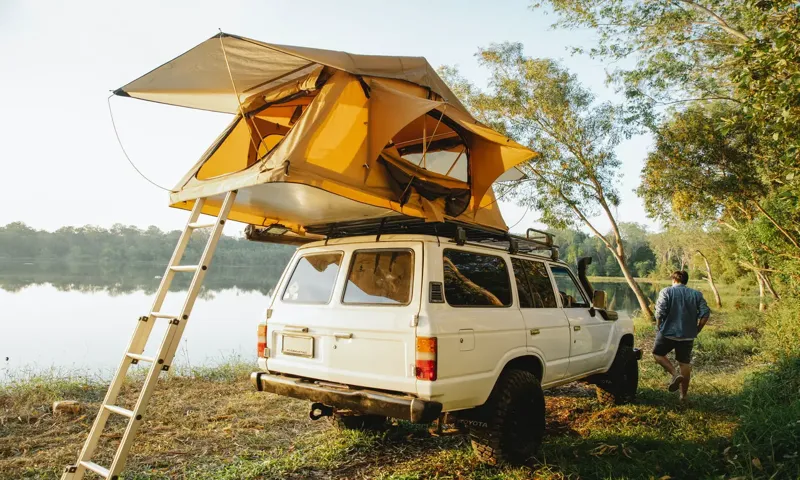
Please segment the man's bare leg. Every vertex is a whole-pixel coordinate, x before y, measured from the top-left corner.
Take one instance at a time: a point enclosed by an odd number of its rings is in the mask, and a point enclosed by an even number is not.
[[[664,368],[668,373],[674,377],[676,375],[676,371],[673,365],[670,361],[666,356],[656,355],[654,354],[653,356],[656,362]]]
[[[680,371],[683,378],[680,387],[680,398],[682,402],[686,399],[688,391],[692,369],[691,364],[679,363]]]
[[[676,371],[675,367],[672,364],[665,356],[657,355],[654,354],[654,357],[657,363],[663,367],[672,377],[672,378],[668,385],[668,390],[672,392],[676,391],[684,380],[680,373]]]

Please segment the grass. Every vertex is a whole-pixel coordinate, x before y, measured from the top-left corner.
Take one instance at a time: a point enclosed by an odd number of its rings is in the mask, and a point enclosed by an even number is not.
[[[748,308],[739,311],[731,307],[715,316],[696,344],[696,367],[689,406],[679,406],[676,397],[665,390],[666,376],[645,354],[637,403],[607,408],[596,403],[593,390],[577,383],[547,393],[547,438],[537,464],[526,467],[488,467],[477,462],[465,435],[435,436],[426,427],[397,422],[382,433],[339,432],[324,420],[313,422],[308,419],[308,403],[255,392],[247,378],[253,366],[236,360],[213,367],[185,369],[163,378],[128,463],[125,479],[281,479],[285,478],[470,479],[739,478],[800,479],[800,344],[799,305],[788,303],[762,315]],[[0,388],[0,479],[59,478],[61,468],[75,459],[106,389],[100,379],[74,372],[20,372]],[[124,427],[117,422],[108,429],[96,461],[106,465]],[[53,400],[75,399],[85,406],[78,416],[54,416],[49,408]],[[645,352],[653,343],[654,327],[637,318],[636,342]],[[123,389],[121,404],[129,406],[136,393],[135,374]]]

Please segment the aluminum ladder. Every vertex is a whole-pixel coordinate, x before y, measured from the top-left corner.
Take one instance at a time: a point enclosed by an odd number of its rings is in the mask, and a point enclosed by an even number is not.
[[[236,197],[236,191],[227,192],[216,220],[207,224],[198,222],[206,198],[196,199],[188,222],[180,238],[157,291],[150,313],[139,318],[124,356],[108,390],[92,427],[75,464],[66,467],[60,480],[81,480],[87,471],[91,471],[103,478],[116,480],[123,469],[131,447],[141,424],[151,396],[155,388],[160,372],[168,370],[174,357],[224,227],[225,222]],[[106,468],[91,461],[108,420],[112,414],[127,418],[127,426],[115,453],[112,464]],[[150,364],[133,410],[119,407],[115,403],[130,366],[144,361]],[[176,272],[194,272],[182,309],[179,313],[175,314],[161,312],[161,307]],[[197,230],[212,229],[198,265],[180,265],[181,260],[193,232]],[[155,357],[142,356],[155,322],[161,319],[169,323]]]

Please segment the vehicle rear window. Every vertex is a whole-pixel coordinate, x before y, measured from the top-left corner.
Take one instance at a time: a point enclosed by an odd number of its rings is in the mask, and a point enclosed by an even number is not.
[[[356,304],[405,305],[410,303],[414,262],[412,250],[362,250],[354,252],[343,297],[343,303]]]
[[[516,279],[518,291],[520,299],[520,308],[556,308],[557,306],[551,281],[544,264],[540,262],[516,258],[512,258],[512,264]]]
[[[282,298],[284,302],[299,303],[324,304],[329,303],[342,258],[342,252],[332,252],[330,253],[310,254],[300,258],[285,288]]]
[[[476,306],[495,307],[511,306],[511,295],[510,280],[506,263],[501,257],[459,250],[447,249],[443,253],[445,297],[448,304],[457,307],[472,307]]]

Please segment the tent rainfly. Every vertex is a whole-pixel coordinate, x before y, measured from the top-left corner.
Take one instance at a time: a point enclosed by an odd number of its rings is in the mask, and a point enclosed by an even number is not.
[[[173,105],[232,114],[234,119],[170,193],[170,206],[190,210],[196,199],[207,197],[203,213],[217,214],[226,191],[239,190],[229,218],[297,236],[307,236],[306,227],[403,215],[434,221],[450,219],[506,231],[491,185],[518,164],[534,157],[536,153],[474,120],[424,58],[349,54],[336,51],[270,44],[228,34],[221,33],[113,92],[117,95]]]

